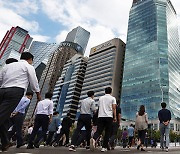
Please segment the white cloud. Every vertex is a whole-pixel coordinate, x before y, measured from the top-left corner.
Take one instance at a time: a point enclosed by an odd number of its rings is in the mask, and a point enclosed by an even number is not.
[[[30,36],[34,39],[32,40],[35,41],[47,42],[51,39],[50,38],[49,36],[40,35],[36,34],[38,35],[32,35]]]
[[[0,39],[1,41],[4,36],[7,30],[8,30],[13,26],[19,26],[29,31],[31,31],[35,33],[36,32],[39,30],[39,24],[35,21],[29,21],[25,19],[21,16],[17,14],[12,10],[6,8],[0,7],[0,22],[1,20],[0,29]]]

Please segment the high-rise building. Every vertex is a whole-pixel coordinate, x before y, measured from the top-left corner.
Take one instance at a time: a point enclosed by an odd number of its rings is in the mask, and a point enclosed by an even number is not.
[[[40,80],[42,73],[46,66],[48,59],[50,56],[50,54],[54,52],[58,46],[56,43],[48,43],[36,41],[33,41],[29,50],[29,52],[33,54],[34,55],[33,64],[34,67],[36,71],[36,73],[38,80]]]
[[[53,92],[54,90],[55,85],[58,79],[61,75],[63,68],[66,62],[73,57],[76,53],[83,55],[84,52],[82,51],[84,50],[79,44],[75,43],[76,41],[77,40],[72,40],[72,42],[66,41],[60,43],[60,44],[54,52],[52,53],[51,54],[48,60],[46,67],[43,72],[41,78],[39,82],[40,89],[42,98],[44,98],[45,93],[48,91]],[[34,114],[35,108],[37,103],[35,97],[33,97],[26,116],[26,119],[31,118]],[[85,44],[86,47],[88,42],[89,37],[84,37],[84,41],[83,40],[83,39],[80,41],[85,42],[86,42],[86,46]],[[68,33],[69,37],[70,37],[70,34],[73,35],[75,34],[73,33]],[[87,31],[84,31],[84,35],[86,35]],[[83,33],[82,32],[80,36],[83,37]]]
[[[76,28],[75,28],[70,32],[68,34],[65,40],[65,41],[77,43],[79,45],[83,48],[83,50],[82,54],[84,54],[90,35],[90,32],[89,32],[83,28],[79,26]]]
[[[61,76],[56,83],[53,94],[53,98],[52,98],[54,105],[54,111],[59,111],[61,119],[69,113],[71,114],[71,118],[74,120],[75,120],[79,102],[80,97],[86,68],[87,64],[87,58],[86,58],[81,55],[77,54],[74,56],[69,60],[67,62],[64,66]]]
[[[0,44],[0,66],[2,66],[6,63],[5,62],[9,55],[12,50],[17,52],[20,53],[24,52],[25,47],[26,48],[29,48],[30,44],[32,40],[32,39],[28,33],[29,32],[25,30],[20,27],[16,26],[18,27],[12,27],[10,31],[7,31],[7,32],[4,37]]]
[[[35,69],[46,59],[46,61],[47,61],[51,53],[55,51],[55,49],[59,46],[55,43],[50,43],[35,41],[34,40],[29,50],[29,52],[33,54],[34,56],[33,65]]]
[[[128,28],[128,32],[125,57],[124,72],[122,90],[121,104],[122,110],[122,116],[126,119],[131,120],[135,120],[135,115],[138,110],[140,105],[145,105],[148,114],[150,119],[157,119],[157,113],[160,108],[160,102],[165,101],[171,110],[174,117],[180,117],[180,93],[176,90],[180,82],[180,78],[179,74],[180,70],[180,59],[178,29],[178,25],[176,12],[170,0],[134,0],[130,11]],[[157,122],[153,127],[158,127]]]
[[[86,71],[80,99],[82,100],[83,99],[87,97],[87,92],[91,90],[95,91],[95,97],[96,107],[100,96],[103,96],[105,93],[105,88],[109,86],[113,88],[112,94],[119,102],[121,91],[121,85],[123,74],[123,67],[125,51],[125,43],[119,39],[115,38],[111,40],[92,48],[91,49]]]

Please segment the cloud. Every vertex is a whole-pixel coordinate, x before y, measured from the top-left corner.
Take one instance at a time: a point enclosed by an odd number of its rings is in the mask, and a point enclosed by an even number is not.
[[[50,38],[49,36],[40,35],[36,34],[38,35],[32,35],[30,36],[34,39],[32,40],[35,41],[47,42],[51,39]]]
[[[57,43],[64,40],[68,32],[74,28],[80,26],[88,30],[91,34],[86,52],[86,55],[88,55],[90,48],[97,45],[115,37],[120,37],[124,42],[126,41],[128,22],[129,11],[131,6],[132,0],[126,0],[126,3],[123,3],[118,0],[110,0],[112,1],[106,0],[73,0],[69,1],[63,0],[41,0],[41,4],[43,12],[52,20],[58,22],[66,27],[66,29],[62,31],[57,35],[56,39]]]
[[[7,8],[14,10],[14,12],[15,12],[20,15],[25,15],[37,13],[38,9],[38,4],[37,0],[25,0],[17,1],[13,0],[9,0],[7,1],[1,2],[1,6],[2,5]]]

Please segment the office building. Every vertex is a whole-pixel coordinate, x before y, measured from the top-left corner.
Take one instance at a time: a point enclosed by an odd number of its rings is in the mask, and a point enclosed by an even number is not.
[[[57,111],[61,114],[59,115],[62,120],[67,114],[68,113],[70,113],[73,120],[75,120],[79,102],[80,97],[86,68],[87,64],[87,58],[86,58],[79,54],[77,54],[74,56],[69,60],[67,62],[64,66],[61,76],[56,83],[53,94],[53,98],[52,98],[54,105],[54,111]]]
[[[2,66],[4,65],[6,60],[9,56],[10,52],[13,50],[19,53],[25,52],[24,51],[25,48],[29,48],[30,44],[32,41],[32,39],[28,33],[29,32],[25,30],[20,27],[16,26],[18,27],[13,27],[8,31],[7,32],[4,37],[0,44],[0,66]]]
[[[170,0],[134,0],[130,11],[128,27],[128,32],[125,56],[124,72],[122,90],[121,105],[123,118],[130,120],[135,120],[135,115],[138,110],[140,105],[145,105],[150,120],[157,120],[151,123],[154,123],[154,128],[158,128],[157,113],[161,107],[160,105],[162,101],[166,102],[168,106],[167,106],[172,112],[174,118],[180,118],[180,94],[177,90],[177,87],[179,87],[180,79],[179,71],[180,65],[180,59],[178,29],[177,15],[175,10]],[[175,124],[171,123],[170,127],[174,130],[178,129]]]
[[[33,65],[35,69],[46,59],[47,61],[51,53],[55,51],[55,49],[59,46],[55,43],[50,43],[35,41],[34,40],[29,50],[30,53],[34,55]]]
[[[83,55],[84,52],[83,51],[84,49],[78,44],[73,42],[65,41],[63,42],[61,42],[53,53],[52,52],[48,60],[46,67],[43,72],[41,78],[39,82],[41,93],[42,98],[44,98],[44,96],[47,91],[53,92],[54,90],[55,85],[58,79],[61,75],[63,68],[66,62],[73,57],[76,53]],[[26,119],[31,118],[34,114],[35,108],[37,103],[35,97],[33,97],[26,116]],[[89,38],[84,37],[84,42],[86,42],[86,45],[84,46],[87,46],[88,40]],[[70,32],[69,34],[68,32],[68,37],[70,37]],[[86,35],[86,31],[85,30],[84,35]],[[75,33],[71,33],[73,36],[74,34]],[[82,32],[81,35],[83,36]],[[74,41],[76,40],[71,40]],[[82,41],[83,43],[83,40]]]
[[[87,98],[87,92],[91,90],[95,91],[95,97],[96,107],[100,96],[102,96],[106,93],[104,91],[106,87],[110,86],[113,89],[112,94],[119,102],[121,91],[121,85],[123,74],[123,67],[125,51],[125,43],[119,39],[115,38],[111,40],[99,45],[92,48],[91,49],[86,71],[80,99],[82,100],[83,99]]]
[[[90,35],[90,32],[89,32],[83,28],[79,26],[76,28],[75,28],[70,32],[68,34],[65,40],[65,41],[77,43],[79,45],[83,48],[83,50],[81,54],[84,54]]]

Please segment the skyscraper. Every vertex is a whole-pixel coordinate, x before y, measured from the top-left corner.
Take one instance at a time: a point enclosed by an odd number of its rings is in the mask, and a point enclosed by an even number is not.
[[[69,113],[71,114],[71,118],[74,119],[76,118],[76,114],[78,107],[80,97],[86,68],[87,64],[87,58],[86,58],[79,54],[77,54],[74,56],[69,60],[67,62],[64,66],[61,76],[56,83],[53,94],[53,98],[52,98],[54,105],[54,111],[58,111],[60,113],[60,117],[61,119]]]
[[[157,119],[157,113],[160,108],[160,104],[163,100],[168,104],[168,108],[170,108],[174,117],[180,117],[180,93],[177,91],[180,81],[179,71],[180,65],[179,39],[178,34],[178,25],[176,16],[176,12],[170,0],[134,0],[130,11],[128,28],[128,32],[126,48],[124,71],[122,90],[122,95],[121,99],[122,115],[125,119],[131,120],[135,119],[135,115],[138,110],[140,105],[145,105],[148,114],[150,119]]]
[[[32,39],[28,33],[29,32],[25,30],[20,27],[16,26],[18,27],[12,27],[10,31],[7,31],[7,32],[4,37],[0,44],[0,66],[3,66],[10,53],[12,50],[18,52],[18,53],[22,53],[23,52],[25,48],[29,48],[30,44],[32,40]]]
[[[92,48],[91,47],[90,55],[88,61],[86,72],[80,99],[82,100],[83,99],[87,97],[87,92],[91,90],[95,91],[95,97],[96,107],[100,96],[103,96],[106,92],[104,91],[106,87],[111,86],[113,90],[112,94],[118,101],[120,98],[121,90],[121,86],[123,74],[123,69],[125,50],[125,43],[119,39],[118,38],[114,38],[114,39],[108,41]]]
[[[90,32],[89,32],[83,28],[79,26],[76,28],[75,28],[70,32],[68,34],[65,40],[65,41],[77,43],[79,45],[83,48],[83,52],[80,54],[84,54],[90,35]]]
[[[40,88],[42,97],[44,97],[45,93],[48,91],[53,92],[55,85],[58,79],[61,75],[63,68],[66,62],[70,59],[76,54],[78,53],[82,55],[83,53],[83,49],[79,44],[72,42],[65,41],[61,43],[60,44],[55,51],[55,52],[52,53],[48,60],[46,67],[43,72],[40,80],[39,83]],[[36,105],[36,100],[34,96],[29,107],[26,118],[32,118],[30,117],[34,114],[34,110]],[[88,39],[85,38],[85,42],[88,43]]]
[[[59,46],[55,43],[50,43],[35,41],[34,40],[29,50],[29,52],[33,54],[34,56],[33,65],[35,69],[45,60],[49,60],[48,59],[51,53],[55,51],[55,49]]]

